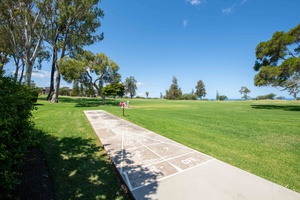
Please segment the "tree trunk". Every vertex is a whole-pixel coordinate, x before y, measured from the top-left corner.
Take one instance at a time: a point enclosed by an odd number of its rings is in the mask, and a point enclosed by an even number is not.
[[[58,67],[57,65],[56,67],[56,73],[57,71],[56,75],[56,79],[55,90],[51,100],[52,103],[58,103],[58,97],[60,85],[60,81],[61,77],[59,68]]]
[[[54,44],[53,51],[52,63],[51,70],[50,85],[50,90],[48,95],[47,98],[48,102],[50,99],[52,102],[52,98],[54,94],[54,79],[56,67],[55,64],[56,66],[57,54],[57,50]]]
[[[4,68],[4,66],[7,60],[6,60],[8,55],[6,53],[2,52],[0,52],[0,72],[2,72]]]
[[[102,104],[103,105],[105,105],[105,95],[101,94]]]
[[[22,83],[24,71],[25,70],[25,66],[22,62],[22,70],[19,81],[20,85]]]
[[[106,95],[102,94],[102,89],[103,87],[100,82],[99,87],[97,85],[95,80],[95,82],[91,84],[97,89],[99,97],[100,96],[102,100],[102,105],[106,104],[105,103],[105,96]]]
[[[14,76],[15,82],[17,82],[19,70],[19,63],[20,59],[17,59],[14,55],[14,61],[16,69],[15,72]]]
[[[25,84],[28,86],[32,85],[31,84],[32,67],[33,67],[31,63],[27,61],[25,65],[26,65],[25,80]]]

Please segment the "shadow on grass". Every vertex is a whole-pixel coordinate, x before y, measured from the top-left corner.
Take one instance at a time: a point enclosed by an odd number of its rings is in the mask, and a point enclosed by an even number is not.
[[[44,104],[35,103],[34,106],[44,106]]]
[[[74,103],[77,105],[74,107],[93,107],[102,106],[102,99],[100,98],[94,97],[66,97],[60,96],[59,98],[59,102],[68,103]],[[106,99],[105,104],[107,106],[117,106],[119,105],[119,101],[116,99]]]
[[[292,105],[294,106],[282,105],[252,105],[250,106],[254,109],[261,109],[276,110],[292,111],[300,111],[300,106]]]
[[[121,182],[118,180],[111,164],[104,153],[103,148],[96,145],[92,139],[86,139],[79,137],[71,137],[59,138],[46,134],[41,131],[38,131],[37,137],[46,155],[48,165],[54,188],[55,199],[128,199],[128,198],[121,186]]]

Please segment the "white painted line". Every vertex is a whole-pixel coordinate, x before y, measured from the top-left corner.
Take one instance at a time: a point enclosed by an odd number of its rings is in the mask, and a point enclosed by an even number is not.
[[[158,181],[160,181],[176,175],[182,173],[183,173],[192,169],[208,163],[216,160],[217,159],[213,158],[212,159],[205,162],[199,164],[192,167],[190,167],[186,169],[181,171],[182,172],[175,173],[170,175],[157,180]]]
[[[194,153],[198,153],[197,151],[193,151],[188,153],[187,153],[179,155],[180,156],[170,157],[171,158],[161,160],[150,164],[145,165],[142,167],[146,167],[144,168],[151,166],[151,165],[155,165],[163,162],[167,162],[169,163],[168,161],[178,158],[182,156],[188,155]],[[124,171],[122,172],[125,173],[132,170],[131,168],[130,170]],[[141,148],[140,146],[139,148]]]
[[[123,172],[123,168],[124,154],[124,133],[122,130],[122,135],[121,144],[122,142],[121,147],[121,169],[120,167],[121,174]]]
[[[199,164],[195,166],[191,167],[176,173],[171,174],[171,175],[163,177],[159,179],[157,179],[157,180],[150,183],[146,184],[133,188],[132,189],[131,191],[133,191],[147,186],[156,182],[158,182],[169,178],[177,175],[181,173],[183,173],[192,169],[196,167],[198,167],[202,165],[206,164],[215,160],[217,159],[214,158],[212,159],[207,161]]]
[[[159,157],[163,160],[162,163],[164,161],[169,163],[171,165],[178,171],[182,171],[183,170],[179,168],[171,163],[166,159],[160,155],[155,152],[147,146],[143,144],[138,141],[137,142],[139,143],[149,150],[153,153]]]
[[[128,186],[130,191],[132,191],[132,189],[133,189],[129,179],[126,173],[123,173],[123,174],[125,177],[127,185]]]
[[[183,148],[184,149],[188,149],[195,150],[186,146],[171,140],[171,139],[163,137],[164,138],[170,141],[173,141],[171,142],[163,141],[156,139],[152,139],[154,138],[144,136],[140,136],[140,138],[144,138],[155,141],[159,142],[156,144],[161,143],[169,144],[171,145]],[[146,130],[151,133],[152,133],[152,132],[146,129],[144,130]],[[162,137],[161,135],[158,136]]]

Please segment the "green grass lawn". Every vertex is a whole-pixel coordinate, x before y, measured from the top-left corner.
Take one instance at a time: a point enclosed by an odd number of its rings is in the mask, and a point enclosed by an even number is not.
[[[127,194],[122,190],[121,185],[108,158],[97,137],[84,114],[82,110],[89,109],[80,104],[80,99],[66,99],[65,103],[63,100],[59,103],[55,104],[40,100],[38,101],[37,110],[33,112],[34,120],[36,128],[40,130],[37,135],[41,146],[45,152],[50,172],[54,187],[55,199],[128,199]],[[87,98],[82,101],[85,102]]]
[[[92,129],[84,115],[83,110],[94,109],[102,109],[190,147],[245,170],[299,192],[300,188],[300,102],[288,101],[226,101],[222,102],[210,101],[178,101],[135,99],[130,100],[131,108],[125,110],[125,117],[122,116],[122,110],[118,106],[119,100],[108,100],[105,106],[100,105],[100,100],[91,98],[60,98],[60,104],[52,104],[45,101],[39,101],[40,105],[38,110],[34,112],[36,126],[47,134],[43,143],[48,154],[53,170],[55,187],[59,197],[68,191],[64,190],[64,184],[72,186],[75,177],[92,166],[92,160],[98,164],[92,168],[90,173],[82,176],[82,185],[77,185],[77,190],[71,189],[71,195],[88,195],[87,188],[90,190],[109,187],[110,191],[102,194],[102,189],[92,195],[98,195],[102,198],[113,199],[116,192],[120,190],[120,185],[115,178],[108,161]],[[105,182],[101,176],[104,171],[112,181]],[[88,174],[93,175],[98,184],[89,181]],[[63,176],[66,183],[62,183],[55,179]],[[118,198],[125,198],[122,193]],[[50,144],[52,139],[54,143],[54,147]],[[55,150],[57,145],[60,150]],[[66,168],[66,171],[59,168]],[[86,160],[86,162],[76,162]]]

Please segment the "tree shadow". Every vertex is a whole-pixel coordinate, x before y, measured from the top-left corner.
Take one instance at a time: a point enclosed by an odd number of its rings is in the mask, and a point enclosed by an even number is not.
[[[160,171],[153,165],[149,164],[149,165],[143,166],[140,164],[134,162],[133,155],[129,151],[121,150],[113,153],[111,152],[107,152],[111,155],[111,159],[119,174],[123,181],[127,186],[129,190],[129,194],[132,199],[143,199],[148,200],[153,199],[150,194],[155,194],[157,190],[158,186],[158,179],[162,178],[165,175]]]
[[[79,137],[68,137],[58,138],[39,131],[38,136],[39,141],[46,155],[55,193],[55,199],[128,199],[128,196],[122,188],[121,182],[117,179],[111,164],[104,153],[103,148],[97,145],[96,142],[91,139],[86,139]]]
[[[295,105],[291,106],[292,105],[252,105],[250,106],[254,109],[261,109],[276,110],[292,111],[300,111],[300,104],[299,106]]]
[[[44,106],[44,104],[36,103],[35,102],[34,106]]]
[[[103,106],[101,98],[93,97],[81,97],[83,98],[77,97],[61,97],[60,95],[59,100],[59,102],[68,103],[74,103],[76,104],[75,107],[94,107]],[[117,106],[119,105],[119,101],[116,99],[106,99],[104,105],[109,106]]]
[[[76,104],[75,107],[94,107],[103,106],[102,101],[102,99],[98,97],[79,97],[63,96],[59,96],[58,102],[67,103],[71,103]],[[106,99],[104,105],[107,106],[119,106],[119,104],[121,100],[117,99]],[[44,97],[40,97],[37,99],[41,100],[45,100],[45,98]],[[42,104],[35,104],[38,106],[44,105]]]

